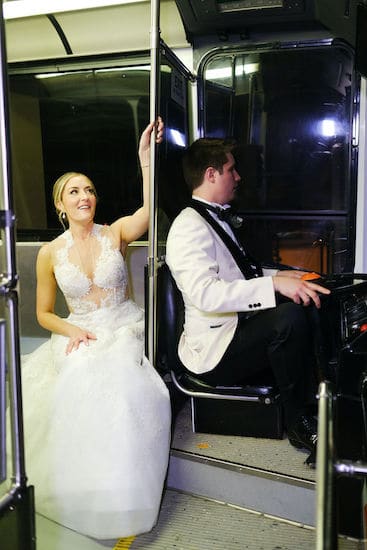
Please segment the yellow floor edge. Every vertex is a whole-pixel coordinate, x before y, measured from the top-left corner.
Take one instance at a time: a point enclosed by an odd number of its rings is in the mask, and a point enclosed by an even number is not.
[[[132,537],[123,538],[118,540],[117,544],[114,546],[113,550],[122,550],[129,549],[132,543],[136,537],[134,536],[130,536]]]

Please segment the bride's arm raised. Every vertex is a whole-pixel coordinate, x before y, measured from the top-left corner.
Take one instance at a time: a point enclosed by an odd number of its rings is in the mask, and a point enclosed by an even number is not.
[[[51,251],[51,244],[47,244],[40,248],[37,258],[36,268],[37,276],[36,309],[37,320],[42,327],[51,332],[63,335],[70,339],[66,348],[66,354],[78,348],[80,343],[84,342],[87,346],[89,339],[96,339],[95,335],[72,324],[55,314],[54,309],[56,300],[57,284],[54,274]]]
[[[149,201],[150,147],[151,132],[156,131],[156,143],[161,143],[164,131],[164,124],[160,116],[156,122],[152,122],[146,127],[141,136],[139,144],[139,158],[142,172],[143,182],[143,205],[136,210],[134,214],[120,218],[111,224],[111,228],[119,242],[128,244],[137,239],[147,231],[149,222]]]

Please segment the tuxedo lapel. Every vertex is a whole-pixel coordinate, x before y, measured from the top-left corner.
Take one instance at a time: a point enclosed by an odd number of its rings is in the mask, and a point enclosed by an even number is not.
[[[250,279],[261,276],[263,275],[261,267],[255,260],[244,254],[237,244],[235,242],[223,228],[210,214],[206,208],[204,203],[193,199],[190,203],[189,206],[196,210],[213,228],[228,249],[243,275],[244,275],[245,279]]]

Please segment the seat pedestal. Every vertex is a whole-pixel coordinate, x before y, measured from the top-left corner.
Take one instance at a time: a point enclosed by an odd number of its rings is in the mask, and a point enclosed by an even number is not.
[[[269,404],[259,401],[255,402],[251,401],[243,401],[227,399],[211,399],[191,397],[192,416],[193,428],[194,432],[253,437],[283,439],[283,428],[282,413],[279,396],[274,396]]]

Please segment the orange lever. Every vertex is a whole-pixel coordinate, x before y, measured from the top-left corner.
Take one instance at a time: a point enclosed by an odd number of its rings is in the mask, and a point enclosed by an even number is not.
[[[306,273],[303,275],[301,277],[302,280],[307,280],[305,281],[313,280],[321,278],[321,275],[318,274],[314,272],[309,272],[311,273]]]

